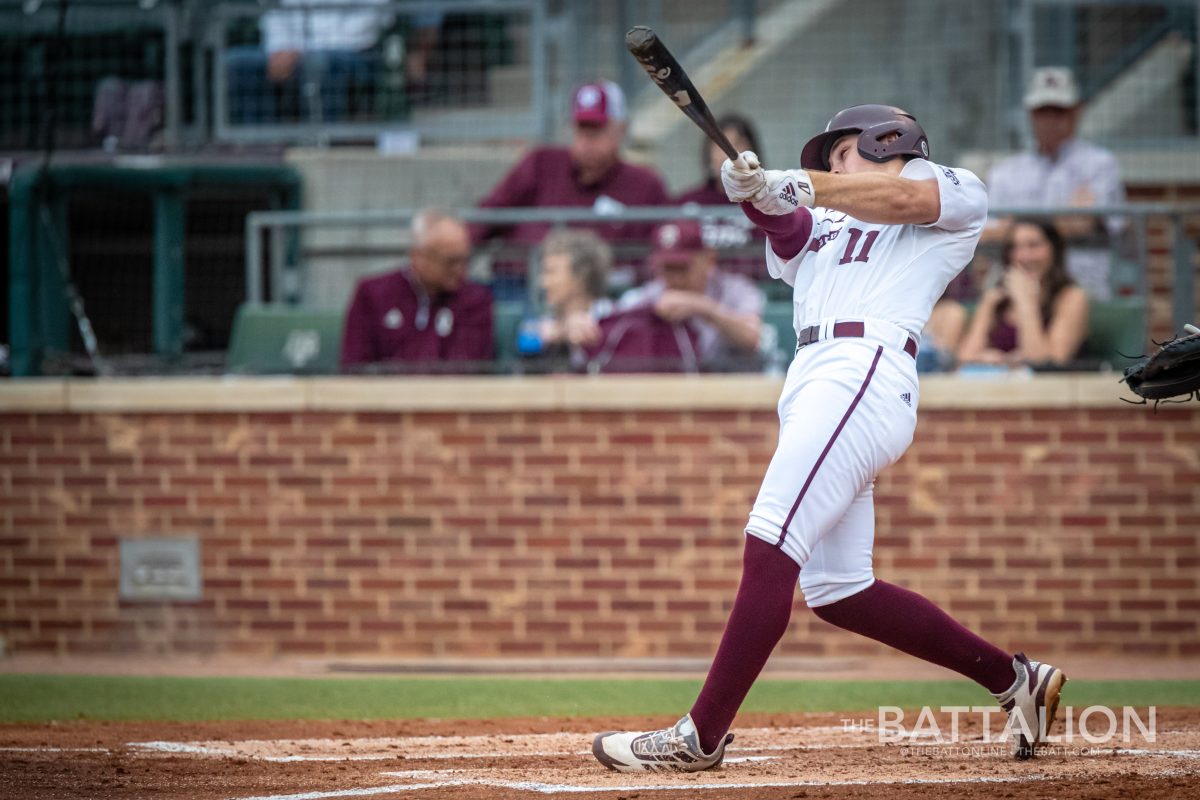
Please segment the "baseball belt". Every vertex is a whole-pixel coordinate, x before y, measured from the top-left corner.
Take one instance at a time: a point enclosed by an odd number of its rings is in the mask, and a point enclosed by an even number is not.
[[[832,326],[832,336],[826,338],[863,338],[866,334],[866,324],[861,321],[839,321]],[[797,352],[802,348],[821,339],[821,325],[811,325],[798,331]],[[902,350],[916,360],[918,345],[916,339],[909,334],[903,346]]]

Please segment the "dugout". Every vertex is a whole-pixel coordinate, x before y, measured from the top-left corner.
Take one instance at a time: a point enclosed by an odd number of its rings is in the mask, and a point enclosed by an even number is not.
[[[130,160],[125,164],[30,166],[16,170],[9,185],[8,300],[12,375],[42,375],[48,360],[81,363],[87,347],[71,308],[66,275],[75,286],[105,357],[153,353],[150,366],[157,371],[180,362],[186,350],[224,350],[235,311],[245,297],[244,244],[246,214],[254,210],[294,209],[300,206],[301,180],[293,169],[279,165],[173,163],[156,157]]]

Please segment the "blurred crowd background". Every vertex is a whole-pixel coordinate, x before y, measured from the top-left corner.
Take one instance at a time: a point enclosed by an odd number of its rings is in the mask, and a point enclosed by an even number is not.
[[[624,49],[623,33],[635,23],[653,26],[689,72],[737,146],[755,149],[769,168],[798,167],[800,147],[840,108],[864,101],[896,104],[915,114],[929,135],[934,162],[972,169],[989,183],[993,216],[976,259],[949,288],[922,337],[923,371],[1115,369],[1195,316],[1200,205],[1200,5],[1194,0],[624,0],[319,0],[4,0],[0,2],[0,162],[1,167],[0,368],[8,375],[230,373],[255,374],[783,371],[795,348],[794,318],[789,287],[765,274],[761,239],[713,183],[722,157],[652,84]]]

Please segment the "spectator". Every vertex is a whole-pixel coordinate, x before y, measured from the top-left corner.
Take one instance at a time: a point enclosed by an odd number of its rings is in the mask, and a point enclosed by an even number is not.
[[[728,210],[729,204],[720,180],[721,165],[727,156],[720,147],[704,136],[700,151],[700,167],[705,180],[675,197],[674,203],[681,205],[693,203],[703,206],[718,206]],[[734,218],[722,218],[702,219],[703,240],[707,245],[719,249],[738,248],[744,251],[752,242],[764,240],[765,234],[741,214]],[[718,120],[718,126],[738,151],[752,150],[763,160],[762,149],[752,123],[746,118],[737,114],[728,114]],[[749,275],[765,272],[760,246],[753,253],[730,256],[722,254],[719,263],[722,268]]]
[[[1036,144],[1035,150],[1019,154],[997,164],[988,176],[990,206],[1071,207],[1113,206],[1124,204],[1125,198],[1116,157],[1109,151],[1075,137],[1081,111],[1079,94],[1071,70],[1060,67],[1044,67],[1036,70],[1024,103],[1029,112]],[[1108,245],[1110,238],[1119,235],[1126,223],[1119,217],[1073,216],[1065,215],[1056,220],[1059,233],[1071,243],[1066,262],[1067,272],[1095,299],[1109,299],[1112,295],[1109,279],[1111,256]],[[1010,219],[992,220],[985,232],[983,241],[1003,241],[1007,235]]]
[[[572,141],[568,147],[550,146],[539,147],[527,154],[491,191],[480,203],[481,208],[538,207],[586,207],[599,214],[612,213],[625,207],[665,205],[670,201],[665,186],[653,170],[627,163],[621,159],[620,150],[626,131],[626,111],[623,93],[617,85],[609,81],[599,81],[581,86],[574,95],[572,106]],[[506,228],[495,226],[474,226],[472,233],[476,244],[495,235],[510,244],[531,248],[541,242],[551,228],[550,222],[528,222]],[[647,240],[653,226],[642,223],[609,223],[590,226],[610,244],[642,243]],[[495,270],[500,275],[524,275],[524,261],[496,263]]]
[[[698,333],[698,353],[701,364],[710,369],[747,367],[755,360],[760,343],[764,297],[754,283],[745,277],[717,269],[715,251],[704,244],[700,226],[694,219],[660,225],[654,232],[650,267],[657,277],[642,286],[630,290],[621,297],[619,305],[623,310],[643,305],[653,307],[657,316],[669,322],[689,321]]]
[[[549,313],[535,323],[532,338],[522,334],[521,351],[527,355],[535,355],[569,364],[575,368],[581,367],[586,359],[584,348],[597,344],[602,333],[598,321],[612,312],[613,304],[606,296],[609,271],[612,259],[611,249],[593,232],[584,230],[558,230],[549,234],[543,243],[542,264],[540,279]]]
[[[1013,221],[1002,255],[1005,267],[997,284],[984,290],[959,353],[959,362],[1012,365],[1024,363],[1064,365],[1077,357],[1085,338],[1088,321],[1088,300],[1085,291],[1071,279],[1065,268],[1065,244],[1054,223],[1047,220],[1022,218]]]
[[[360,281],[347,312],[341,352],[342,371],[382,362],[417,364],[423,369],[442,371],[448,362],[459,362],[454,369],[473,370],[493,357],[493,311],[490,290],[465,280],[471,252],[469,234],[463,222],[441,211],[425,211],[413,220],[410,262],[406,267]]]
[[[934,306],[929,319],[922,333],[917,359],[918,372],[934,372],[949,371],[955,364],[957,353],[966,325],[968,316],[966,308],[962,303],[944,293]]]
[[[712,205],[728,207],[730,203],[722,186],[720,175],[721,166],[727,156],[723,150],[709,139],[704,136],[700,152],[700,163],[704,178],[702,182],[680,194],[674,201],[678,204],[692,202],[702,205]],[[752,123],[746,118],[737,114],[727,114],[717,121],[718,126],[739,153],[750,150],[759,155],[760,163],[765,163],[765,157]]]
[[[323,122],[345,119],[349,115],[351,99],[357,95],[365,97],[372,93],[376,69],[376,55],[370,52],[391,20],[385,10],[362,7],[387,4],[387,0],[280,0],[284,8],[265,12],[260,21],[262,47],[232,47],[227,56],[230,120],[235,124],[272,124],[284,118]],[[328,7],[334,5],[347,5],[345,10]]]
[[[596,344],[586,348],[586,370],[590,373],[698,372],[700,365],[698,354],[698,333],[696,327],[690,320],[672,321],[659,316],[651,305],[639,305],[610,315],[599,321],[600,335]]]

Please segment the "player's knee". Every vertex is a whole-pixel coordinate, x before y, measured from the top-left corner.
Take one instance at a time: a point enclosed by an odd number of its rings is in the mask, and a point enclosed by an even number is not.
[[[819,609],[857,594],[870,587],[875,579],[872,573],[852,578],[840,578],[836,576],[813,576],[812,581],[806,581],[802,570],[800,581],[800,587],[807,606],[820,614]]]

